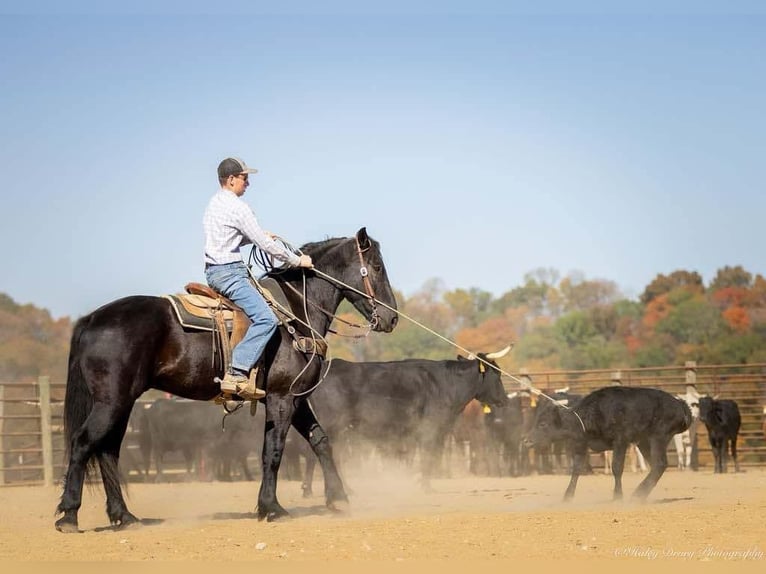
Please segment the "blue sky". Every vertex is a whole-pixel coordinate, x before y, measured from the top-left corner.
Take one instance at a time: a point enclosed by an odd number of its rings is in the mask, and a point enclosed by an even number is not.
[[[235,154],[260,169],[245,197],[264,227],[296,244],[352,234],[363,225],[381,243],[393,286],[410,295],[431,278],[441,278],[448,289],[478,287],[499,295],[521,283],[525,273],[542,266],[615,281],[628,296],[637,296],[656,274],[681,269],[698,271],[707,282],[725,264],[765,274],[766,160],[766,12],[755,3],[678,3],[671,9],[603,9],[595,1],[564,10],[553,4],[480,4],[468,9],[458,2],[366,9],[331,1],[321,10],[296,4],[228,3],[225,17],[200,2],[150,4],[110,9],[91,1],[60,6],[34,2],[0,10],[0,184],[0,239],[5,250],[0,292],[50,310],[54,316],[78,316],[121,295],[174,293],[190,280],[203,281],[201,215],[217,185],[215,169],[221,158]]]

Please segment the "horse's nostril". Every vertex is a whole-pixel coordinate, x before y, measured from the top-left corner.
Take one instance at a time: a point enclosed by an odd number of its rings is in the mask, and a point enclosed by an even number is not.
[[[392,328],[396,326],[398,322],[398,315],[392,318],[391,323]]]

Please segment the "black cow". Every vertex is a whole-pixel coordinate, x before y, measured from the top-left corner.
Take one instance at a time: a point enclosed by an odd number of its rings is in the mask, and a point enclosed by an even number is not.
[[[517,392],[508,395],[509,401],[505,406],[485,407],[484,412],[484,422],[488,438],[489,474],[519,476],[523,473],[521,461],[521,444],[524,420],[522,406],[522,396]]]
[[[142,449],[150,449],[143,453],[146,460],[153,458],[156,470],[156,481],[163,481],[163,462],[166,455],[171,452],[180,451],[183,455],[186,465],[188,479],[195,471],[199,478],[203,478],[207,471],[204,467],[213,451],[213,446],[221,434],[221,425],[222,413],[220,408],[211,403],[174,399],[156,399],[144,413],[144,422],[148,431],[149,440],[142,443]]]
[[[445,440],[463,409],[474,397],[485,404],[506,405],[507,399],[498,371],[484,363],[495,365],[494,360],[509,352],[509,347],[503,351],[486,355],[480,354],[478,359],[464,359],[439,361],[414,359],[401,361],[357,363],[334,359],[328,376],[308,400],[331,440],[338,440],[343,434],[358,436],[391,453],[397,453],[403,445],[410,449],[416,445],[421,455],[423,489],[430,490],[430,480],[441,459]],[[310,493],[313,463],[307,466],[304,489]]]
[[[615,481],[614,499],[622,498],[622,486],[621,481],[627,447],[632,443],[636,443],[652,469],[637,488],[633,496],[642,499],[647,497],[667,467],[667,446],[673,435],[688,429],[692,419],[691,411],[686,403],[663,391],[657,389],[611,386],[594,391],[585,397],[574,407],[570,409],[551,402],[541,397],[538,403],[534,427],[525,440],[530,444],[558,437],[567,439],[574,457],[571,479],[565,494],[565,501],[573,497],[579,476],[584,473],[589,448],[597,452],[613,449],[614,455],[612,469]]]
[[[545,436],[540,436],[534,446],[535,456],[535,468],[538,474],[570,473],[572,466],[572,454],[565,437]],[[548,397],[552,398],[559,404],[573,409],[582,399],[584,395],[569,393],[569,387],[559,389],[553,390],[546,390],[545,393]],[[536,404],[532,409],[531,420],[527,420],[525,430],[528,434],[534,426],[535,416],[537,409],[537,405],[550,403],[544,396],[535,400]],[[581,474],[594,474],[587,456]]]
[[[737,403],[732,400],[718,400],[708,397],[699,397],[699,417],[704,423],[707,429],[710,444],[712,448],[715,462],[715,473],[725,473],[727,469],[727,444],[731,442],[731,453],[735,466],[735,473],[740,471],[737,459],[737,438],[741,423],[741,418]]]

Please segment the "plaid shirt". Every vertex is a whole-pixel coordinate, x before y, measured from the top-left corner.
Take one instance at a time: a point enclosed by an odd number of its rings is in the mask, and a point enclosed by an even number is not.
[[[242,261],[240,249],[243,245],[254,244],[280,261],[297,266],[300,260],[297,255],[289,251],[269,236],[259,225],[252,209],[239,197],[229,190],[221,189],[211,199],[206,209],[203,220],[205,236],[205,246],[204,259],[206,264],[224,264]]]

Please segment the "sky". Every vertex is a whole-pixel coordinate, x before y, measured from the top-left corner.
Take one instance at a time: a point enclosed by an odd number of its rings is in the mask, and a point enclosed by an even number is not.
[[[635,299],[657,274],[681,269],[699,272],[707,283],[724,265],[741,265],[752,273],[766,274],[764,219],[766,215],[766,10],[757,2],[641,3],[641,8],[614,8],[608,3],[389,2],[379,6],[350,3],[263,3],[135,2],[129,4],[89,2],[0,4],[0,245],[4,246],[0,293],[73,319],[123,295],[178,293],[188,281],[204,282],[202,213],[217,188],[216,167],[225,156],[237,156],[259,169],[244,197],[264,227],[296,246],[330,237],[351,236],[363,225],[380,243],[393,287],[409,296],[435,277],[448,289],[477,287],[498,296],[523,283],[526,273],[542,267],[615,282],[625,295]]]

